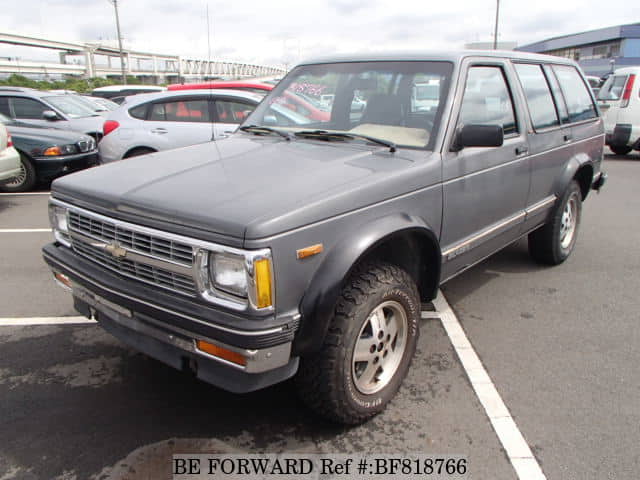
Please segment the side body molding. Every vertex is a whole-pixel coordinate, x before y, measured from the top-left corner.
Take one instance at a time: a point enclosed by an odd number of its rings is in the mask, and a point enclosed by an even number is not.
[[[421,218],[402,213],[396,213],[356,227],[345,233],[332,249],[316,272],[301,302],[301,323],[293,345],[294,355],[317,351],[321,346],[326,335],[336,302],[347,280],[358,263],[379,247],[398,241],[397,248],[391,247],[395,255],[402,256],[416,251],[409,248],[401,248],[405,245],[425,252],[418,258],[407,259],[413,268],[411,272],[419,286],[420,293],[423,300],[434,298],[439,284],[441,261],[441,254],[437,237],[429,225]]]

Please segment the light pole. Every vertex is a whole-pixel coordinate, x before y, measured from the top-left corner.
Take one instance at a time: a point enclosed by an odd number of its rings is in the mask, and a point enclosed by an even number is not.
[[[497,51],[498,43],[498,32],[499,12],[500,0],[495,0],[497,1],[496,6],[495,26],[494,30],[494,34],[493,49]]]
[[[124,55],[122,44],[122,38],[120,28],[118,5],[117,0],[110,0],[108,1],[114,5],[116,21],[117,33],[119,49],[120,56],[121,68],[122,81],[125,86],[127,83],[125,68]]]

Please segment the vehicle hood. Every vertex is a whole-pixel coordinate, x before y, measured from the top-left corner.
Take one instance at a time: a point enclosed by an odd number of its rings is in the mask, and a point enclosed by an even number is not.
[[[417,167],[428,153],[423,151],[401,150],[391,153],[388,148],[357,143],[323,142],[316,140],[286,140],[273,137],[257,137],[240,133],[228,139],[124,160],[63,177],[54,182],[52,191],[104,209],[205,230],[222,235],[250,239],[264,238],[390,198],[425,186],[425,179],[416,174]]]
[[[88,137],[78,132],[53,128],[30,125],[18,122],[8,123],[7,128],[11,134],[14,142],[28,141],[30,145],[41,147],[44,146],[61,145],[75,143],[79,141],[88,139]]]
[[[105,121],[105,115],[97,114],[95,116],[75,118],[68,119],[66,125],[61,125],[61,128],[67,128],[76,131],[89,134],[89,133],[102,132],[102,128]]]

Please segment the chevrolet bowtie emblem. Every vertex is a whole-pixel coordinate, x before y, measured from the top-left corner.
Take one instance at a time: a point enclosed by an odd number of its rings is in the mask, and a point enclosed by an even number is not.
[[[105,246],[104,249],[112,255],[113,257],[118,258],[124,258],[127,254],[127,250],[123,248],[117,243],[112,243]]]

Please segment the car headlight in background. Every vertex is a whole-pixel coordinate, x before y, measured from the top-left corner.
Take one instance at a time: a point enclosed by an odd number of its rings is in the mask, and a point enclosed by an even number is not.
[[[71,246],[68,226],[68,210],[60,206],[49,203],[49,218],[55,239],[65,246],[69,247]]]
[[[220,251],[211,251],[204,249],[199,249],[196,254],[197,281],[200,293],[203,298],[213,303],[222,304],[234,309],[243,309],[248,308],[260,311],[272,311],[274,291],[271,254],[270,250],[246,251],[235,249],[221,248]]]
[[[57,146],[50,147],[44,150],[43,155],[46,156],[55,156],[68,155],[78,153],[78,149],[76,145],[72,144]]]

